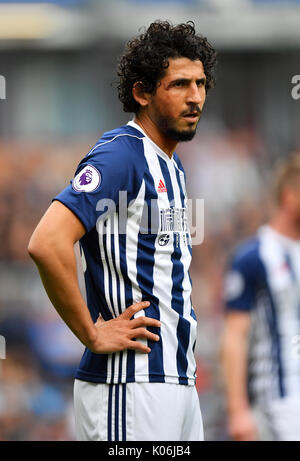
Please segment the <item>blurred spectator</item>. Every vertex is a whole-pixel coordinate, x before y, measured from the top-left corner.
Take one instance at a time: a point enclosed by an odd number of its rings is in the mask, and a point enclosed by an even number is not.
[[[2,364],[0,384],[0,440],[66,440],[74,438],[68,418],[68,405],[70,390],[64,391],[58,386],[46,384],[40,377],[38,368],[31,356],[24,352],[20,349],[10,350],[7,358]]]

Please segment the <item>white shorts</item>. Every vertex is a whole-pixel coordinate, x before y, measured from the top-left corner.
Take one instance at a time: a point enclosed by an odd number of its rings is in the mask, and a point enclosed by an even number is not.
[[[101,384],[82,381],[76,379],[74,385],[74,400],[76,435],[78,440],[83,441],[203,441],[203,428],[198,395],[195,386],[165,383],[138,383],[116,384]]]
[[[300,441],[300,399],[291,397],[284,397],[284,398],[272,401],[267,404],[263,407],[254,407],[253,410],[254,417],[256,421],[259,439],[262,441]]]

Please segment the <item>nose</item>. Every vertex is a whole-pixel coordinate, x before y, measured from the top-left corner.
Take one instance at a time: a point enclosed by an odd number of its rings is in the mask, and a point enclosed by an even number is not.
[[[194,82],[190,85],[187,97],[187,103],[200,105],[204,103],[206,93],[205,88],[203,85],[199,86]]]

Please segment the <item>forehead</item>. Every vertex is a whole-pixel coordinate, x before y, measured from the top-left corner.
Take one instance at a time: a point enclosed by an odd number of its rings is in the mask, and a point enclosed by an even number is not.
[[[198,60],[193,61],[188,58],[184,57],[177,58],[169,58],[169,65],[167,69],[163,78],[164,80],[166,79],[170,80],[180,78],[188,78],[186,79],[195,78],[204,78],[205,76],[204,68],[202,62]]]

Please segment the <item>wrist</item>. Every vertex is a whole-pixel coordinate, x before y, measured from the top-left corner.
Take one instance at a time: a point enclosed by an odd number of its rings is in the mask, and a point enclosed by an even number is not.
[[[98,341],[98,336],[96,328],[94,324],[89,330],[86,336],[84,343],[85,344],[87,348],[92,350],[94,349],[96,344]]]

